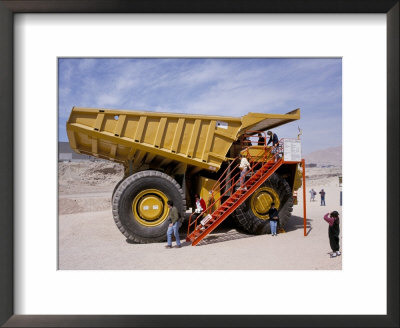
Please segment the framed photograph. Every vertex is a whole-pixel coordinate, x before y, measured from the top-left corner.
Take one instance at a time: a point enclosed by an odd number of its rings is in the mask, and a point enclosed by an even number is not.
[[[4,326],[66,326],[81,327],[114,326],[165,326],[172,319],[177,326],[329,326],[398,326],[398,195],[399,104],[398,87],[399,1],[355,1],[347,3],[332,1],[303,2],[289,1],[260,3],[234,1],[230,3],[186,3],[179,1],[166,4],[152,1],[94,1],[87,3],[63,1],[0,1],[0,38],[1,52],[0,65],[2,121],[0,142],[4,153],[1,160],[0,278],[0,324]],[[59,135],[57,110],[61,92],[69,91],[59,89],[59,59],[78,58],[227,58],[341,58],[343,75],[343,166],[345,252],[341,270],[211,270],[207,271],[161,270],[97,270],[93,266],[82,271],[63,263],[65,270],[60,270],[57,215],[59,198],[57,194],[58,170],[57,140]],[[194,293],[192,281],[208,281],[207,287]],[[376,235],[376,207],[381,214],[380,233]],[[176,296],[171,293],[171,282],[179,281]],[[335,282],[334,293],[326,293],[330,280]],[[113,103],[104,91],[102,103]],[[70,75],[71,81],[82,83],[75,75]],[[271,287],[270,280],[281,282]],[[369,249],[372,236],[374,246]],[[81,263],[86,259],[77,255]]]
[[[320,252],[329,243],[313,232],[304,244],[304,231],[326,231],[327,223],[322,218],[335,207],[341,217],[339,178],[342,174],[342,58],[152,58],[80,58],[58,58],[58,140],[59,144],[58,197],[58,270],[342,270],[341,250]],[[182,218],[179,230],[180,240],[167,245],[168,217],[168,199],[172,200]],[[268,221],[272,201],[277,208],[279,220]],[[178,260],[175,253],[163,250],[179,246],[183,248]],[[318,190],[318,200],[308,201],[311,188]],[[265,249],[259,258],[249,256],[256,249]],[[308,166],[302,179],[302,152]],[[278,236],[282,237],[270,246],[267,236]],[[238,164],[242,161],[248,165],[248,170],[239,171]],[[127,197],[133,200],[126,208],[121,201]],[[284,258],[275,248],[286,248]],[[283,162],[274,164],[279,152]],[[119,248],[118,257],[113,256],[115,247]],[[234,261],[223,261],[224,257],[236,258]],[[329,209],[323,201],[327,193]],[[131,183],[138,185],[131,194]],[[280,225],[271,234],[275,222]],[[301,103],[302,107],[296,110],[293,106]],[[96,117],[105,119],[100,125]],[[198,246],[194,254],[191,245]],[[308,251],[307,260],[301,256]],[[278,145],[272,149],[272,140]],[[245,152],[248,159],[240,158]],[[163,190],[164,184],[171,186]]]

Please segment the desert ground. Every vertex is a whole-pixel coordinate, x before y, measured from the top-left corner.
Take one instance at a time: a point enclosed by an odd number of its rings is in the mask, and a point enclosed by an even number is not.
[[[111,197],[114,187],[123,175],[122,167],[114,163],[102,161],[82,161],[80,162],[60,162],[58,182],[59,187],[58,220],[58,269],[64,270],[181,270],[341,270],[343,255],[335,258],[331,258],[328,236],[328,224],[322,219],[325,213],[335,210],[339,212],[342,224],[339,179],[341,172],[341,166],[325,168],[306,168],[306,209],[307,213],[306,236],[304,236],[303,215],[303,189],[298,189],[298,205],[294,206],[291,218],[285,228],[286,232],[274,237],[267,235],[254,236],[238,232],[229,218],[197,246],[193,247],[185,241],[186,231],[181,227],[182,248],[164,249],[165,243],[139,244],[128,243],[114,223],[111,210]],[[320,198],[318,193],[315,201],[311,203],[309,191],[312,187],[318,192],[323,188],[326,193],[326,206],[320,206]],[[341,238],[344,231],[341,226]],[[343,245],[340,240],[341,251]]]

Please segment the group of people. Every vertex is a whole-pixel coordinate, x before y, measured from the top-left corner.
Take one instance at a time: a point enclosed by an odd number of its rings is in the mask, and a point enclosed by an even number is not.
[[[269,136],[269,139],[267,143],[266,142],[264,135],[260,132],[257,134],[258,138],[258,140],[256,141],[250,141],[247,137],[243,136],[242,143],[245,147],[253,145],[263,146],[267,145],[267,146],[271,144],[271,146],[275,147],[279,145],[279,139],[276,133],[274,133],[271,131],[267,131],[267,136]]]
[[[336,257],[340,255],[339,246],[339,236],[340,232],[339,225],[339,214],[336,210],[325,214],[324,219],[329,225],[328,233],[330,244],[332,250],[331,257]],[[176,247],[180,249],[181,245],[179,234],[179,229],[183,221],[176,207],[174,207],[173,201],[169,200],[167,204],[170,210],[169,215],[169,225],[167,231],[167,243],[166,248],[172,248],[172,233],[174,233],[176,241]],[[272,237],[277,236],[277,229],[279,222],[279,213],[273,202],[268,212],[269,216],[269,221]],[[250,164],[245,155],[241,155],[241,160],[239,165],[240,173],[240,185],[239,189],[248,190],[244,187],[245,177],[250,168]],[[194,219],[197,219],[206,209],[206,202],[197,194],[195,194],[195,204]],[[267,145],[272,144],[273,148],[279,146],[279,140],[277,135],[271,131],[267,131],[269,138]],[[325,206],[325,197],[326,193],[323,188],[319,192],[321,199],[321,206]],[[265,139],[261,133],[258,133],[258,145],[260,146],[265,145]],[[315,201],[316,192],[313,188],[309,191],[311,196],[310,201]]]
[[[265,140],[265,138],[262,133],[258,133],[258,139],[257,144],[258,146],[262,146],[272,144],[270,145],[276,147],[279,143],[279,140],[277,134],[272,132],[273,131],[268,131],[267,134],[270,137],[266,145]]]
[[[330,213],[326,213],[323,218],[329,224],[328,233],[330,245],[333,252],[329,255],[333,258],[341,255],[339,241],[340,230],[339,225],[340,222],[339,217],[339,213],[335,210]],[[168,200],[167,204],[169,208],[169,225],[167,231],[167,243],[166,248],[172,248],[172,233],[174,233],[176,241],[176,247],[181,248],[179,232],[183,220],[172,200]],[[272,237],[277,236],[277,229],[279,222],[279,215],[278,210],[273,202],[268,212]],[[195,204],[196,206],[194,214],[196,220],[201,213],[203,213],[206,209],[206,202],[195,193]]]
[[[321,204],[319,205],[323,206],[326,206],[325,202],[325,198],[326,192],[325,193],[324,189],[320,189],[322,190],[319,192],[321,199]],[[310,202],[313,201],[315,201],[315,197],[317,194],[317,193],[313,188],[309,191],[310,193]]]
[[[176,242],[176,247],[181,249],[181,245],[179,233],[179,229],[182,225],[183,219],[178,210],[174,205],[173,200],[168,200],[167,205],[169,209],[169,225],[167,231],[167,243],[166,248],[172,248],[172,233],[174,234]],[[200,198],[198,194],[195,194],[195,210],[193,214],[195,215],[194,219],[197,219],[198,216],[206,210],[206,204],[204,199]]]
[[[176,247],[180,249],[181,245],[179,234],[179,229],[181,226],[183,220],[177,209],[174,205],[172,200],[168,200],[167,205],[169,209],[169,225],[167,231],[167,243],[166,248],[172,248],[172,234],[174,234],[176,241]],[[245,181],[245,177],[247,173],[250,168],[250,164],[245,155],[241,155],[241,160],[239,165],[240,173],[239,189],[246,190],[248,189],[243,186]],[[277,235],[278,215],[277,209],[275,207],[273,202],[270,211],[270,222],[272,235],[275,236]],[[195,204],[194,219],[197,219],[206,209],[206,204],[204,200],[200,198],[198,194],[195,194]],[[277,134],[272,132],[273,131],[268,131],[267,134],[269,138],[267,145],[273,144],[271,145],[276,148],[279,144],[279,140]],[[261,133],[258,133],[258,145],[265,145],[265,139]],[[204,229],[204,226],[201,228]]]
[[[242,154],[240,155],[241,159],[239,166],[240,172],[240,185],[239,189],[247,190],[247,188],[243,186],[245,179],[245,177],[247,173],[250,168],[250,164],[248,160],[247,159],[246,155]],[[272,132],[273,131],[268,131],[267,134],[269,137],[269,139],[267,143],[267,147],[270,143],[275,149],[279,144],[279,140],[277,134]],[[265,139],[261,133],[258,133],[258,145],[265,145]],[[273,148],[273,153],[275,153],[274,149]]]

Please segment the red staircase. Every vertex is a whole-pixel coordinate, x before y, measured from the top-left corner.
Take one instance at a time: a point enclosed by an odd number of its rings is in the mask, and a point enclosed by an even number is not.
[[[239,184],[239,179],[238,177],[240,173],[236,173],[232,178],[230,173],[236,170],[240,163],[234,166],[237,161],[233,161],[228,167],[214,186],[211,192],[213,201],[211,205],[196,218],[192,220],[193,214],[190,216],[186,241],[190,241],[194,247],[220,224],[258,188],[282,165],[283,159],[276,156],[271,157],[271,149],[265,152],[261,158],[250,162],[252,168],[246,172],[246,176],[251,176],[243,185],[243,189],[239,188],[235,191],[235,186]],[[211,218],[202,226],[198,221],[201,221],[207,214],[211,214]],[[214,196],[217,185],[222,194],[214,201]],[[212,208],[226,197],[228,197],[213,213]],[[221,192],[225,189],[224,193]]]

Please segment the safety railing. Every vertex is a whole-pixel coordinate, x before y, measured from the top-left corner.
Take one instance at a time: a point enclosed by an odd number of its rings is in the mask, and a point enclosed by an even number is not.
[[[203,219],[206,214],[211,214],[214,207],[218,203],[222,204],[222,199],[233,191],[241,179],[235,179],[240,175],[240,171],[236,173],[228,179],[228,172],[234,172],[239,166],[241,164],[236,162],[240,159],[240,155],[231,162],[211,189],[210,204],[205,210],[200,213],[192,213],[189,218],[188,229],[187,233],[189,236],[192,226],[195,231],[198,225],[198,221]],[[277,156],[282,153],[282,138],[279,142],[278,146],[268,148],[265,144],[264,146],[264,150],[260,156],[250,156],[249,151],[249,146],[245,149],[247,156],[250,160],[250,169],[246,172],[244,177],[243,188],[246,188],[247,183],[246,178],[247,177],[254,174],[255,170],[262,167],[274,157],[279,159]],[[219,197],[215,197],[218,188],[219,190]],[[193,219],[193,215],[197,215],[195,219]],[[224,192],[220,191],[225,188]],[[226,188],[230,183],[230,187]],[[274,156],[270,155],[274,153]]]
[[[228,189],[226,189],[224,193],[220,192],[220,196],[216,199],[215,198],[215,187],[211,190],[211,194],[210,199],[211,199],[211,203],[206,209],[196,216],[192,223],[192,220],[193,216],[198,213],[192,213],[189,218],[188,229],[188,236],[190,233],[190,228],[194,225],[193,229],[194,231],[197,227],[197,222],[201,219],[203,218],[204,214],[211,214],[213,207],[225,196],[230,193],[231,189],[232,190],[239,180],[237,178],[235,183],[234,181],[239,174],[240,173],[237,173],[229,179],[223,186],[224,187],[229,183],[234,182]],[[235,162],[236,158],[228,167],[227,169],[228,171],[230,165],[231,167]],[[234,168],[237,168],[240,164],[239,162]],[[221,182],[225,180],[220,181]],[[219,189],[222,190],[222,188]]]
[[[267,138],[266,134],[264,131],[248,130],[241,137],[240,142],[244,147],[257,146],[266,146],[267,144],[266,138]]]
[[[265,155],[267,147],[266,142],[266,136],[265,132],[261,131],[246,131],[246,133],[242,135],[241,140],[241,144],[245,146],[244,149],[246,150],[247,158],[252,158],[255,156],[249,154],[249,147],[251,147],[255,141],[253,141],[254,138],[258,138],[257,143],[258,146],[262,146],[259,157],[261,157]],[[221,186],[221,182],[227,174],[237,169],[240,164],[240,161],[233,169],[232,166],[240,157],[236,157],[232,162],[225,170],[220,177],[213,186],[210,193],[215,193],[216,189],[223,189],[227,184]],[[259,139],[262,138],[262,140]]]

